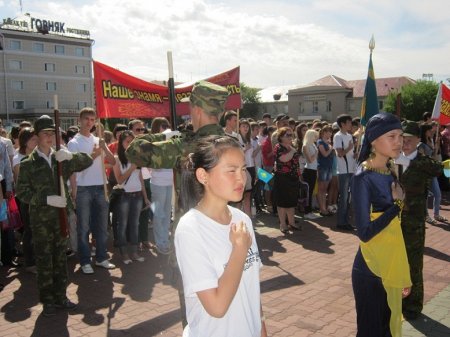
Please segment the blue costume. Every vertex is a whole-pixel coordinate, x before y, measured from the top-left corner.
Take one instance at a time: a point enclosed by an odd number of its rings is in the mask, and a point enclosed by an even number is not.
[[[399,215],[400,209],[394,202],[391,192],[391,187],[394,177],[390,174],[384,174],[364,169],[361,165],[352,179],[351,190],[358,237],[363,242],[369,241],[389,225],[393,218]],[[355,258],[352,273],[352,282],[356,305],[358,330],[357,337],[384,337],[391,336],[389,325],[390,317],[390,310],[387,301],[387,296],[380,277],[376,276],[368,267],[359,248]],[[370,215],[374,212],[383,212],[376,220],[372,221]]]

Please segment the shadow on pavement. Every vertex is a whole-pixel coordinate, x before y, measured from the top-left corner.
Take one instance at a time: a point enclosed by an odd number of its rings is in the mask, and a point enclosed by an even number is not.
[[[130,328],[122,330],[114,329],[108,329],[107,337],[139,336],[155,336],[159,334],[173,325],[181,321],[180,317],[181,317],[180,309],[176,309],[158,316],[154,318],[138,324]]]
[[[271,259],[274,252],[286,252],[286,248],[284,248],[280,242],[275,238],[271,238],[265,235],[260,234],[257,232],[255,232],[255,235],[262,263],[267,266],[275,266],[279,265],[279,263]]]
[[[36,283],[36,276],[30,273],[27,273],[23,268],[16,272],[10,273],[6,278],[6,283],[2,277],[2,283],[4,283],[6,288],[11,283],[17,280],[20,284],[19,288],[13,293],[13,298],[0,309],[0,311],[4,313],[4,318],[10,322],[21,322],[31,317],[31,308],[35,306],[39,302]]]
[[[286,238],[291,241],[302,245],[304,249],[315,251],[326,254],[334,254],[334,250],[330,248],[334,243],[329,240],[329,236],[325,234],[323,230],[321,229],[315,224],[309,221],[301,221],[302,229],[301,231],[295,231],[290,234],[286,235]]]
[[[33,332],[30,337],[54,336],[63,337],[69,337],[69,333],[67,328],[68,314],[67,312],[58,312],[56,316],[52,317],[46,317],[41,314],[36,320]]]
[[[415,329],[420,332],[425,336],[430,337],[439,337],[450,336],[450,328],[422,313],[418,319],[409,321],[408,322]]]
[[[261,289],[261,293],[264,293],[288,288],[305,284],[303,281],[294,276],[290,273],[288,272],[287,271],[285,275],[281,275],[274,278],[268,280],[262,281],[260,285]]]
[[[424,250],[424,254],[434,258],[442,260],[448,262],[450,262],[450,257],[448,254],[438,251],[433,248],[429,247],[425,247]]]

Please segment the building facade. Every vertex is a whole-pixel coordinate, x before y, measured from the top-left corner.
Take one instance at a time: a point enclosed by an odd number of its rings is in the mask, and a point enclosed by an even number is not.
[[[274,87],[261,90],[260,95],[261,102],[260,113],[260,118],[266,112],[270,113],[274,116],[281,112],[287,114],[294,119],[299,120],[309,120],[320,119],[330,121],[335,121],[340,114],[348,114],[354,117],[360,116],[361,106],[363,100],[366,80],[356,80],[348,81],[333,75],[329,75],[303,86],[279,87]],[[376,83],[379,107],[380,112],[384,110],[384,101],[391,91],[400,92],[404,85],[416,83],[410,77],[392,77],[390,78],[382,78],[376,79]]]
[[[61,125],[64,129],[71,125],[77,124],[78,113],[81,108],[94,105],[93,90],[92,59],[92,46],[94,41],[90,39],[89,31],[65,27],[65,22],[61,22],[39,19],[28,14],[16,19],[4,19],[0,29],[0,117],[8,124],[12,125],[23,120],[33,120],[44,114],[52,115],[55,95],[57,95],[59,109],[61,116]]]

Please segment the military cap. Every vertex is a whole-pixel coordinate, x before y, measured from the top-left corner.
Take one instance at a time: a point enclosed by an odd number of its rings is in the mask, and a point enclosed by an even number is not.
[[[211,115],[221,115],[225,110],[225,103],[227,99],[228,95],[228,91],[225,87],[206,81],[200,81],[195,83],[192,89],[190,96],[181,100],[183,102],[190,101],[192,105],[197,106],[201,108],[207,113]]]
[[[403,134],[403,136],[413,136],[420,137],[420,128],[418,123],[413,121],[407,121],[402,124]]]
[[[40,131],[47,130],[55,131],[55,124],[52,118],[47,115],[43,115],[37,119],[34,123],[34,129],[36,134],[38,134]]]

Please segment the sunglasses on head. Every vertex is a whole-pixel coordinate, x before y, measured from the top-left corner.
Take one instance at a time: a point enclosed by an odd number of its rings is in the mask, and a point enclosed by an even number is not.
[[[143,128],[136,128],[135,131],[139,132],[143,132],[147,129]]]
[[[293,137],[293,134],[285,134],[285,137]]]

